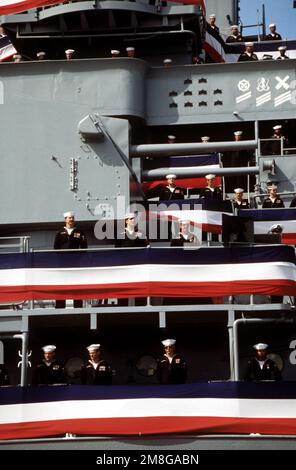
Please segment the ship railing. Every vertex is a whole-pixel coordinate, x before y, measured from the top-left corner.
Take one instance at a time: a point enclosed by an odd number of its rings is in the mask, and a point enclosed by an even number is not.
[[[47,311],[49,312],[53,310],[58,314],[61,312],[70,313],[84,313],[89,314],[90,310],[95,311],[99,310],[105,313],[126,312],[140,311],[160,310],[169,311],[172,307],[177,309],[181,307],[186,310],[190,310],[194,309],[203,310],[205,306],[206,308],[214,311],[218,307],[226,309],[232,304],[253,306],[255,309],[260,305],[274,305],[269,295],[254,295],[250,294],[246,295],[227,296],[217,297],[214,293],[205,297],[197,298],[190,303],[187,297],[179,297],[173,301],[172,298],[162,296],[158,297],[142,297],[139,304],[135,298],[130,297],[122,298],[127,302],[123,306],[118,297],[94,298],[83,300],[83,307],[74,307],[74,301],[70,299],[66,299],[65,308],[57,308],[55,300],[49,299],[35,300],[10,303],[0,303],[0,310],[6,307],[11,307],[15,310],[22,310],[22,315],[27,311],[35,311],[36,314]],[[110,246],[100,246],[84,249],[62,250],[58,250],[59,252],[79,252],[118,251],[122,249],[131,251],[144,249],[140,247],[127,247],[121,248]],[[179,247],[180,250],[196,250],[203,246],[211,247],[224,246],[224,242],[211,242],[205,241],[200,245],[185,247]],[[285,305],[294,305],[294,298],[285,295],[281,304],[281,308]],[[31,248],[30,252],[40,253],[44,252],[49,253],[57,253],[57,250],[35,249]],[[152,249],[176,249],[176,247],[154,245]],[[247,245],[256,245],[256,243],[245,242],[239,242],[238,246]],[[231,245],[236,245],[234,241]]]
[[[9,237],[0,237],[0,249],[5,249],[7,253],[16,251],[21,252],[28,252],[29,250],[29,244],[30,236],[11,236]],[[10,249],[14,249],[11,252]]]
[[[29,244],[30,236],[12,236],[10,237],[0,237],[0,250],[5,250],[5,253],[22,252],[29,252]],[[0,309],[12,308],[14,310],[21,310],[24,306],[27,301],[25,300],[18,302],[0,303]]]
[[[261,139],[263,138],[258,139],[259,144],[258,147],[258,153],[259,157],[263,156],[276,155],[284,155],[285,151],[287,150],[284,146],[285,140],[282,136],[280,139],[276,138],[271,138]],[[273,144],[271,143],[275,142],[279,144],[279,152],[275,154],[272,154],[268,153],[268,146]],[[266,151],[265,153],[264,146],[266,146]]]

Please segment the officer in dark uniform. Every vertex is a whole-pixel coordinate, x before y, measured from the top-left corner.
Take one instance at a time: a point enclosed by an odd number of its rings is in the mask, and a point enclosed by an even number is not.
[[[80,249],[87,248],[87,241],[86,237],[82,231],[75,227],[75,220],[74,216],[75,216],[74,212],[65,212],[64,214],[65,224],[64,229],[57,233],[55,238],[54,245],[54,249]]]
[[[209,174],[205,176],[207,184],[207,186],[201,190],[200,195],[201,198],[204,198],[216,200],[223,200],[223,195],[222,191],[219,187],[215,187],[215,175],[213,174]]]
[[[190,221],[186,220],[182,220],[178,223],[180,224],[180,230],[176,238],[171,239],[171,246],[183,246],[189,244],[195,244],[197,243],[197,239],[195,235],[194,234],[190,232]]]
[[[227,37],[226,42],[227,43],[232,43],[243,42],[243,38],[242,35],[239,34],[239,30],[237,25],[232,25],[231,28],[231,35]]]
[[[277,60],[289,60],[289,58],[286,54],[287,47],[285,46],[282,46],[278,47],[278,52],[279,50],[280,54],[277,58]]]
[[[4,365],[2,364],[0,364],[0,386],[3,386],[10,385],[10,382],[8,373]]]
[[[116,240],[115,245],[116,248],[135,248],[148,247],[150,246],[149,241],[142,232],[137,229],[136,218],[136,213],[127,213],[125,216],[125,230],[120,234],[121,236]],[[147,304],[146,298],[141,297],[135,299],[135,306],[142,306]],[[128,306],[128,298],[119,298],[118,301],[118,305],[123,306]]]
[[[250,360],[248,364],[244,380],[247,381],[260,381],[269,380],[278,381],[282,380],[281,373],[274,361],[267,358],[267,351],[268,345],[264,343],[258,343],[253,346],[256,352],[256,357]]]
[[[249,61],[256,61],[258,60],[258,56],[253,52],[253,46],[254,46],[253,42],[246,42],[245,45],[245,51],[241,54],[240,55],[238,59],[238,62]]]
[[[211,14],[209,17],[209,19],[208,23],[211,29],[212,28],[216,33],[220,34],[220,32],[219,28],[216,24],[216,16],[215,14]]]
[[[269,142],[269,153],[272,155],[280,155],[282,151],[281,146],[282,140],[283,142],[283,147],[285,147],[288,145],[288,141],[286,137],[283,135],[282,130],[282,125],[278,124],[272,127],[274,132],[272,136],[271,137],[272,141]]]
[[[149,242],[145,236],[142,232],[138,231],[136,221],[136,217],[135,213],[127,213],[125,216],[125,231],[120,234],[120,238],[117,239],[115,244],[117,248],[141,247],[145,247],[149,245]]]
[[[161,384],[181,384],[186,382],[187,374],[187,365],[185,359],[180,355],[175,353],[175,347],[176,339],[167,339],[162,342],[165,351],[163,355],[158,359],[156,375],[158,380]]]
[[[112,381],[112,370],[108,362],[100,358],[100,344],[92,344],[87,347],[89,355],[89,361],[81,367],[81,385],[111,385]]]
[[[296,207],[296,197],[294,197],[291,202],[290,204],[290,208],[292,208]]]
[[[235,197],[234,195],[233,204],[234,208],[239,209],[249,209],[250,207],[248,200],[243,198],[244,189],[242,188],[236,188],[235,190],[234,188]]]
[[[264,40],[267,41],[282,40],[282,38],[280,34],[276,32],[276,24],[272,23],[270,24],[269,25],[270,32],[269,34],[265,36]]]
[[[277,187],[276,185],[272,185],[268,187],[269,197],[266,198],[263,202],[262,208],[284,208],[285,206],[283,201],[277,194]]]
[[[64,229],[58,232],[55,237],[54,245],[54,249],[83,249],[88,247],[87,242],[86,236],[82,231],[75,227],[75,216],[74,212],[70,211],[64,213],[64,217],[65,223]],[[56,300],[56,308],[65,308],[65,300]],[[83,304],[82,305],[82,300],[74,300],[74,308],[81,308]]]
[[[247,150],[235,150],[224,152],[223,157],[223,166],[228,167],[245,167],[249,166],[252,161],[252,153]],[[248,184],[248,175],[230,175],[225,178],[225,188],[226,192],[231,192],[235,186],[242,187],[246,187]],[[243,132],[242,130],[238,130],[233,133],[234,141],[238,142],[242,141]],[[256,183],[252,175],[249,175],[250,184]]]
[[[32,385],[41,385],[62,384],[66,384],[67,380],[65,374],[63,365],[60,361],[55,358],[56,346],[54,345],[47,345],[42,347],[43,353],[43,360],[37,364],[33,372]]]
[[[161,189],[159,197],[159,201],[174,200],[180,199],[184,199],[184,190],[181,188],[176,186],[176,175],[174,174],[169,174],[166,176],[167,182],[167,186]]]

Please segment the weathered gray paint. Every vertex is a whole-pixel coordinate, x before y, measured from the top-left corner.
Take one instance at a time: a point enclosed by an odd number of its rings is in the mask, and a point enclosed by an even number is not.
[[[244,121],[267,120],[275,118],[279,119],[294,118],[296,109],[295,90],[295,59],[287,61],[263,61],[228,64],[214,64],[178,66],[166,68],[155,68],[150,71],[148,79],[147,110],[147,121],[148,125],[177,124],[231,122],[239,124]],[[276,98],[290,90],[295,102],[287,101],[277,106]],[[268,81],[269,90],[260,92],[257,90],[259,82],[262,78]],[[256,100],[269,91],[272,98],[262,104]],[[283,87],[276,89],[280,83],[276,78],[284,79],[289,76],[285,83],[289,85],[289,89]],[[250,98],[237,103],[236,99],[251,92]],[[245,92],[239,90],[238,85],[244,88],[243,79],[250,83],[245,85],[247,89]],[[176,96],[170,96],[171,92],[176,92]],[[193,83],[183,83],[188,79]],[[178,107],[170,107],[174,102]],[[190,102],[193,106],[184,106]],[[203,102],[207,104],[205,106],[199,105]],[[207,83],[199,83],[204,79]],[[183,95],[187,92],[193,95]],[[218,89],[222,93],[217,93]]]
[[[119,196],[124,196],[128,205],[130,194],[130,179],[135,181],[129,162],[129,131],[128,116],[141,122],[153,125],[158,124],[212,123],[274,118],[274,110],[278,119],[294,118],[296,105],[290,101],[274,107],[274,95],[271,101],[256,107],[255,94],[258,80],[264,76],[268,79],[272,92],[276,94],[276,76],[284,80],[288,74],[290,79],[282,82],[290,85],[295,76],[295,60],[245,64],[216,64],[201,66],[164,67],[152,68],[140,59],[114,59],[32,62],[0,64],[1,81],[3,85],[3,93],[0,118],[2,133],[0,148],[1,155],[0,166],[2,181],[0,192],[2,203],[0,213],[2,224],[34,223],[59,221],[64,210],[74,209],[81,221],[94,220],[105,204],[110,202],[114,203]],[[237,83],[247,78],[254,93],[251,98],[235,105],[235,99],[238,94]],[[98,139],[80,129],[78,124],[89,116],[98,124]],[[76,166],[77,188],[70,190],[71,160]],[[175,90],[179,96],[172,98],[179,104],[178,108],[168,108],[172,99],[169,95],[169,90]],[[194,107],[185,109],[184,104],[188,100],[192,101]],[[193,96],[183,96],[184,90],[192,90]],[[215,106],[215,99],[221,99],[223,106]],[[187,77],[192,80],[192,85],[183,85]],[[208,103],[207,107],[197,106],[201,100]],[[141,197],[137,184],[131,186]],[[207,79],[207,83],[198,84],[201,78]],[[202,89],[207,91],[207,95],[197,94]],[[216,89],[222,90],[222,94],[213,94]]]
[[[278,184],[278,192],[296,192],[296,174],[295,155],[285,155],[287,156],[282,156],[260,157],[259,161],[260,169],[260,180],[263,193],[267,191],[267,182],[273,182]],[[274,160],[274,174],[268,171],[264,171],[264,161],[270,161],[271,159]]]

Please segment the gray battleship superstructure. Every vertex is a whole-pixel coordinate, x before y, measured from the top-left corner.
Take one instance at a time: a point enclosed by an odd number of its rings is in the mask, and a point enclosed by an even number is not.
[[[26,268],[44,268],[43,252],[50,257],[55,234],[61,228],[64,210],[74,210],[80,227],[87,235],[89,249],[81,253],[94,259],[103,249],[106,260],[114,248],[114,240],[100,240],[96,233],[96,223],[101,220],[119,219],[131,203],[149,205],[143,184],[163,179],[167,173],[174,173],[179,179],[202,178],[210,171],[202,166],[186,166],[186,157],[218,154],[219,163],[213,171],[222,181],[224,199],[231,199],[233,189],[227,188],[227,179],[243,178],[246,193],[254,211],[260,211],[270,184],[276,184],[287,208],[295,195],[296,175],[296,146],[295,133],[296,87],[295,60],[273,60],[244,63],[194,63],[194,57],[203,55],[205,16],[201,6],[162,2],[106,0],[101,2],[75,1],[2,17],[2,25],[24,61],[17,63],[1,63],[0,101],[2,138],[0,142],[2,183],[0,189],[2,204],[0,210],[2,252],[9,256],[21,251]],[[121,307],[114,289],[102,294],[85,296],[82,309],[73,308],[70,300],[65,309],[55,309],[56,291],[21,298],[24,292],[1,298],[0,323],[0,358],[9,370],[12,385],[26,386],[31,383],[31,369],[27,363],[38,361],[41,345],[55,343],[67,368],[70,384],[76,385],[86,346],[92,342],[102,343],[107,358],[113,366],[113,385],[150,386],[156,383],[154,360],[159,353],[161,338],[175,336],[190,365],[188,375],[188,383],[241,380],[253,343],[263,340],[270,344],[285,381],[295,381],[295,274],[284,281],[282,297],[268,281],[261,289],[242,293],[234,284],[224,293],[213,283],[212,294],[207,286],[204,295],[178,297],[174,303],[168,291],[147,295],[147,304],[139,308],[132,297],[128,306]],[[238,2],[234,0],[207,1],[207,11],[215,11],[221,31],[226,36],[228,26],[238,22]],[[199,249],[214,249],[218,257],[233,247],[208,234]],[[227,152],[247,152],[252,156],[247,165],[227,165]],[[273,127],[280,123],[290,140],[279,139],[277,151],[273,151]],[[294,249],[283,245],[283,257],[275,260],[292,269]],[[150,239],[165,266],[169,243]],[[161,164],[167,157],[183,157],[185,164]],[[265,265],[273,261],[267,245],[261,255]],[[233,134],[239,130],[243,132],[243,140],[234,143]],[[74,49],[73,59],[65,61],[65,49]],[[45,61],[35,60],[37,51],[46,51]],[[32,274],[24,273],[27,292],[34,288],[27,279]],[[62,267],[62,258],[48,267],[53,270]],[[184,270],[191,254],[184,247]],[[135,48],[135,57],[127,57],[126,48]],[[167,143],[167,135],[176,135],[176,144]],[[10,262],[2,258],[2,269],[11,269]],[[110,50],[120,50],[120,56],[111,57]],[[271,223],[284,219],[275,219],[274,213],[266,220]],[[296,223],[296,217],[288,217],[290,226]],[[271,301],[274,293],[281,296],[277,302]],[[250,246],[234,247],[242,253]],[[211,136],[205,147],[202,136]],[[293,226],[289,233],[293,244],[293,233]],[[156,262],[151,253],[151,265]],[[8,288],[3,279],[1,287]],[[296,434],[295,426],[289,434]]]

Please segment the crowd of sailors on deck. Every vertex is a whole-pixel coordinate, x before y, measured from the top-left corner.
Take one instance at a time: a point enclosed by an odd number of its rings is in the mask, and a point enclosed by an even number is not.
[[[147,190],[146,195],[148,199],[153,199],[157,198],[161,201],[184,200],[186,195],[190,196],[198,193],[198,197],[203,198],[222,201],[224,196],[221,187],[216,184],[216,174],[209,174],[205,176],[205,186],[198,190],[184,187],[184,180],[182,183],[182,187],[178,185],[178,180],[177,175],[173,173],[166,174],[166,184],[162,186],[157,186]],[[247,175],[229,175],[224,178],[226,199],[229,193],[234,192],[233,202],[235,208],[250,208],[250,203],[246,203],[243,197],[244,188],[248,186],[251,187],[255,184],[255,179],[253,175],[249,175],[249,183]],[[273,132],[268,139],[264,139],[261,143],[261,151],[262,155],[280,155],[285,152],[288,144],[288,140],[284,134],[283,129],[281,124],[277,124],[272,128]],[[224,168],[253,166],[255,164],[253,152],[246,150],[233,150],[222,153],[222,162]],[[277,193],[277,185],[271,181],[267,186],[268,196],[264,199],[262,208],[282,208],[286,206]],[[243,131],[238,130],[233,133],[234,141],[239,142],[242,140]],[[167,142],[171,144],[176,144],[176,136],[172,135],[168,135]],[[210,140],[210,136],[201,136],[201,142],[206,145]],[[296,207],[296,197],[290,202],[290,207]]]
[[[238,25],[232,24],[230,27],[229,35],[224,39],[227,44],[245,43],[245,51],[239,55],[238,61],[258,61],[258,56],[253,52],[254,43],[245,39],[240,33]],[[111,49],[109,57],[114,58],[125,57],[136,58],[136,50],[134,46],[129,45],[122,51],[118,49]],[[269,23],[269,33],[262,38],[263,41],[282,41],[282,36],[277,32],[275,23]],[[280,60],[286,60],[290,57],[286,54],[287,46],[282,44],[277,47],[278,55],[275,59]],[[216,23],[216,14],[211,14],[208,19],[207,23],[209,28],[212,28],[216,33],[220,35],[220,30]],[[70,61],[75,58],[75,49],[69,48],[64,51],[64,56],[67,61]],[[192,58],[192,63],[198,65],[207,62],[207,53],[205,59],[195,53]],[[36,51],[36,60],[42,61],[49,60],[46,51]],[[17,52],[12,57],[13,62],[18,63],[27,59]],[[167,57],[163,59],[163,64],[166,68],[173,64],[173,60]],[[6,36],[5,30],[1,25],[0,27],[0,36]],[[262,60],[275,58],[269,54],[265,54]],[[29,60],[33,60],[32,56]]]
[[[184,384],[187,380],[187,360],[176,349],[176,339],[170,338],[161,341],[163,347],[163,351],[158,358],[150,373],[152,377],[154,374],[159,384]],[[63,362],[57,358],[56,353],[57,347],[52,344],[42,346],[42,359],[36,363],[32,371],[32,386],[56,385],[72,383]],[[112,367],[109,362],[105,360],[101,352],[101,344],[95,343],[86,347],[88,354],[88,358],[77,371],[78,381],[81,385],[112,385],[113,373]],[[268,344],[264,343],[258,343],[253,346],[256,355],[249,361],[244,375],[243,380],[248,381],[278,381],[282,380],[280,369],[277,364],[268,354]],[[10,381],[8,372],[4,365],[0,365],[0,386],[6,386],[10,385]]]
[[[244,37],[240,34],[238,25],[233,24],[230,28],[230,33],[228,37],[226,37],[225,42],[229,44],[241,43],[245,43],[245,51],[239,56],[238,61],[258,61],[258,56],[253,52],[254,43],[250,41],[245,41]],[[269,33],[263,37],[263,41],[282,41],[282,36],[277,32],[275,23],[269,23]],[[290,57],[286,54],[287,48],[285,45],[281,45],[277,48],[279,55],[275,58],[278,60],[286,60]],[[209,15],[208,24],[213,30],[220,35],[220,31],[218,26],[216,24],[216,14]],[[270,55],[266,54],[262,59],[273,59],[274,57]]]

